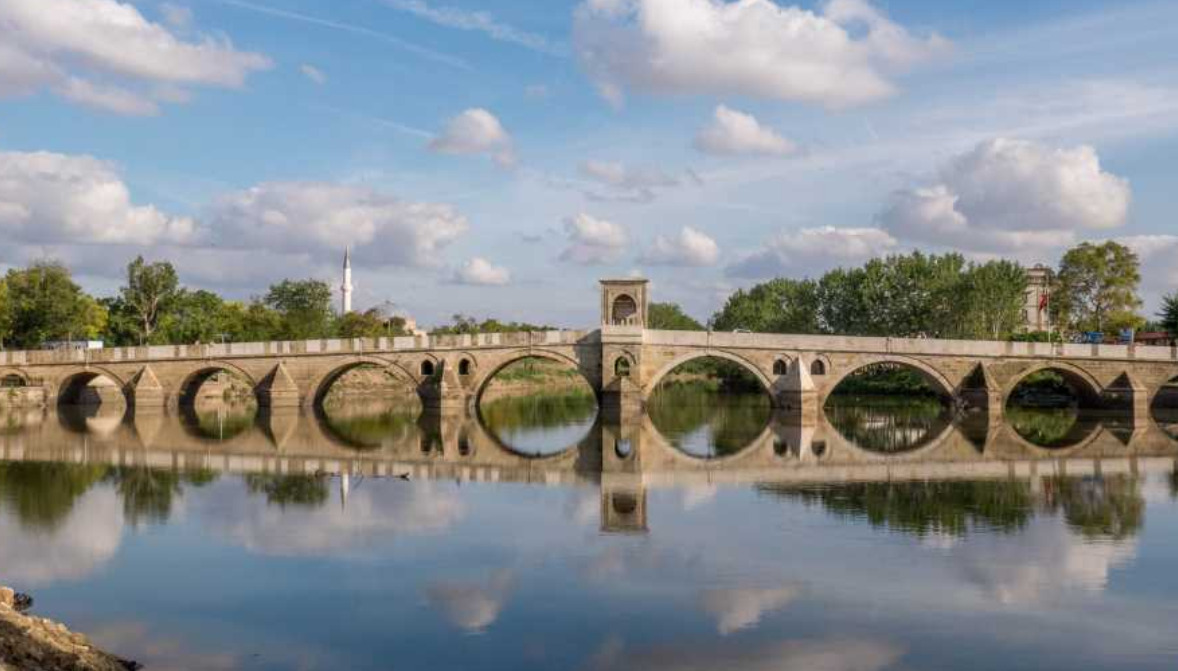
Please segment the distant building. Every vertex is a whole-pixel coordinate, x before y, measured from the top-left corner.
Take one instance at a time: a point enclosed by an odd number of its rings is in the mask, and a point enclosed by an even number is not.
[[[1176,341],[1175,337],[1167,332],[1162,331],[1158,332],[1139,332],[1135,334],[1135,343],[1147,346],[1173,346]]]
[[[427,335],[426,331],[419,329],[415,319],[406,311],[400,308],[393,301],[385,301],[371,309],[387,324],[396,319],[402,320],[404,324],[403,327],[406,332],[415,335]]]
[[[352,273],[350,254],[350,245],[345,249],[345,256],[343,268],[343,278],[341,286],[341,315],[347,314],[352,311],[352,296],[353,292]]]
[[[1053,329],[1050,319],[1050,291],[1053,274],[1051,270],[1040,263],[1026,271],[1027,281],[1026,297],[1023,310],[1023,318],[1024,330],[1028,332],[1045,332]]]
[[[104,341],[100,340],[68,340],[64,341],[47,341],[42,344],[42,349],[49,350],[89,350],[102,349],[104,346]]]

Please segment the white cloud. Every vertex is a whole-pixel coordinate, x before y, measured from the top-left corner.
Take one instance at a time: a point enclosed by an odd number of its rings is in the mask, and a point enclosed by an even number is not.
[[[246,495],[244,488],[214,496],[193,497],[193,512],[199,516],[203,524],[219,536],[229,539],[254,552],[274,556],[336,556],[346,553],[360,555],[375,546],[392,541],[399,535],[417,535],[437,533],[447,530],[464,517],[466,510],[461,500],[450,491],[428,482],[408,487],[365,487],[351,490],[345,508],[335,500],[323,506],[272,506],[263,495]]]
[[[617,224],[582,213],[564,220],[564,227],[569,243],[559,257],[563,261],[584,265],[599,265],[613,263],[619,260],[628,242],[628,237],[624,228]]]
[[[508,284],[511,278],[508,269],[494,264],[482,257],[472,257],[454,272],[453,282],[460,284],[490,286],[500,286]]]
[[[161,15],[168,24],[177,29],[186,29],[192,24],[193,18],[193,14],[190,8],[165,1],[159,8]]]
[[[777,588],[718,589],[705,591],[701,597],[701,604],[704,610],[716,618],[718,631],[722,635],[727,635],[735,631],[757,625],[764,615],[783,609],[798,597],[798,588],[790,586]]]
[[[159,114],[159,107],[156,101],[128,90],[110,86],[102,86],[86,80],[74,77],[70,77],[55,89],[58,94],[71,101],[124,116],[153,116]]]
[[[430,604],[440,609],[446,618],[455,626],[469,632],[476,633],[482,632],[497,619],[512,588],[513,578],[511,571],[504,570],[493,573],[487,581],[477,582],[455,581],[440,581],[430,584],[425,591]]]
[[[372,188],[324,182],[271,182],[227,194],[218,199],[210,209],[208,223],[220,246],[291,253],[305,253],[334,260],[346,245],[352,245],[358,258],[382,265],[421,267],[440,266],[440,251],[468,230],[468,221],[451,206],[444,204],[408,202]]]
[[[679,641],[674,644],[643,648],[625,648],[616,645],[598,657],[596,669],[642,669],[652,671],[685,671],[701,669],[722,669],[736,671],[779,671],[785,669],[804,669],[820,671],[880,671],[893,667],[904,654],[904,648],[893,643],[859,637],[821,639],[775,639],[760,641],[691,642]]]
[[[112,0],[7,0],[0,4],[0,69],[0,96],[26,94],[48,85],[67,99],[117,113],[138,115],[152,113],[150,99],[169,101],[170,96],[155,97],[151,87],[165,85],[241,86],[250,73],[271,67],[271,61],[261,54],[237,51],[226,37],[203,35],[193,42],[181,40],[162,25],[148,21],[133,5]]]
[[[197,237],[197,225],[191,218],[171,216],[150,205],[138,206],[132,204],[128,188],[113,165],[90,156],[49,153],[0,152],[0,231],[8,243],[131,244],[188,243]]]
[[[449,120],[443,131],[430,142],[429,148],[437,153],[460,155],[488,154],[500,165],[507,167],[515,165],[516,161],[511,137],[504,128],[497,117],[485,109],[473,108],[467,110]]]
[[[301,73],[314,83],[318,85],[324,85],[327,81],[327,77],[321,70],[314,66],[307,64],[301,64],[300,69]]]
[[[574,30],[579,58],[605,98],[620,105],[626,90],[659,94],[741,95],[764,99],[802,101],[838,107],[860,104],[885,97],[895,92],[889,74],[947,51],[948,43],[937,35],[917,39],[863,0],[831,0],[820,14],[794,6],[782,7],[768,0],[587,0],[576,9]]]
[[[675,239],[660,235],[655,238],[652,246],[641,255],[639,262],[655,265],[688,266],[710,266],[715,264],[719,257],[719,248],[715,240],[699,230],[689,227],[683,227]]]
[[[646,203],[655,199],[657,189],[674,187],[680,185],[681,181],[656,168],[649,167],[631,168],[620,162],[588,160],[581,163],[579,169],[581,176],[604,188],[604,190],[589,189],[585,191],[585,196],[593,200]]]
[[[96,487],[79,497],[61,524],[51,531],[29,529],[23,526],[11,510],[0,510],[0,536],[6,540],[0,544],[0,565],[4,565],[5,581],[10,584],[45,585],[63,580],[84,578],[103,566],[115,555],[121,543],[124,523],[122,503],[112,487]]]
[[[1117,228],[1126,224],[1132,193],[1127,181],[1102,170],[1096,151],[1088,145],[1059,150],[1035,142],[999,138],[982,142],[973,150],[955,158],[940,170],[938,183],[896,192],[889,207],[879,215],[879,223],[894,235],[923,242],[982,252],[1014,252],[1031,249],[1047,250],[1075,243],[1079,232]]]
[[[700,151],[712,154],[781,156],[790,154],[796,151],[796,145],[771,128],[761,125],[754,116],[720,105],[715,109],[713,122],[700,131],[694,141],[694,146]]]
[[[762,249],[749,255],[727,268],[727,275],[735,277],[760,278],[801,273],[811,274],[827,270],[834,266],[859,264],[869,259],[895,250],[899,242],[887,232],[877,228],[839,228],[826,226],[783,232],[768,240]]]
[[[495,40],[514,44],[539,52],[557,56],[567,55],[567,48],[559,44],[555,44],[542,35],[521,30],[498,20],[491,13],[484,11],[473,11],[452,7],[444,7],[432,6],[422,0],[385,0],[386,4],[395,9],[409,13],[438,25],[461,30],[481,32]]]

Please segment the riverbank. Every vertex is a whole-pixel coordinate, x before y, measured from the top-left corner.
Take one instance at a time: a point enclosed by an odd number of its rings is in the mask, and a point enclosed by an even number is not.
[[[64,625],[45,618],[40,618],[17,611],[18,595],[10,588],[0,587],[0,671],[126,671],[139,668],[136,663],[120,659],[93,646],[84,635],[72,632]]]

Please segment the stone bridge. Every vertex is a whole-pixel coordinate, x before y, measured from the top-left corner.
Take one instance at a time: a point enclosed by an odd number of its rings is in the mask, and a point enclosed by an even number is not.
[[[1000,415],[1010,394],[1029,374],[1048,369],[1060,372],[1081,395],[1087,408],[1127,408],[1143,420],[1160,390],[1178,376],[1178,350],[1174,347],[1035,343],[677,331],[647,329],[648,285],[643,279],[601,281],[601,322],[597,330],[112,348],[98,350],[0,351],[0,382],[10,389],[23,387],[51,404],[75,402],[96,379],[105,379],[137,411],[179,406],[194,398],[201,384],[220,371],[232,371],[252,385],[262,407],[313,407],[325,397],[333,382],[351,369],[366,365],[380,367],[416,388],[427,409],[450,410],[476,405],[489,380],[504,366],[530,356],[561,362],[577,369],[596,393],[606,414],[636,412],[668,373],[690,360],[709,356],[730,361],[750,371],[769,393],[775,407],[797,413],[805,424],[817,421],[818,410],[843,378],[873,364],[900,364],[918,372],[947,399],[987,408],[992,418]]]

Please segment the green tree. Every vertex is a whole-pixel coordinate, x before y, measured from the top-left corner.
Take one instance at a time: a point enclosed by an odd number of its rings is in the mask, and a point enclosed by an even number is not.
[[[278,284],[272,285],[263,300],[265,305],[276,311],[281,318],[281,338],[289,340],[298,340],[329,337],[332,331],[333,315],[331,306],[332,291],[326,282],[312,279],[297,281],[287,279]]]
[[[481,322],[471,316],[460,314],[452,315],[453,324],[434,328],[431,334],[436,335],[491,333],[529,332],[558,330],[554,327],[543,325],[537,325],[525,322],[502,322],[493,318],[486,319]]]
[[[135,317],[140,344],[155,342],[152,338],[161,320],[173,307],[180,294],[178,275],[170,262],[146,263],[142,256],[137,256],[127,267],[127,283],[120,291],[120,296],[129,313]]]
[[[648,305],[648,327],[652,329],[669,330],[701,331],[706,329],[701,323],[685,313],[677,303],[661,303],[655,302]]]
[[[11,306],[9,296],[8,286],[5,278],[0,278],[0,349],[3,349],[5,341],[10,337],[11,321]]]
[[[971,264],[961,277],[955,304],[958,308],[947,311],[951,315],[957,315],[958,320],[950,334],[964,339],[985,339],[1000,340],[1008,338],[1018,331],[1024,321],[1022,312],[1025,301],[1027,282],[1025,269],[1016,262],[1001,260],[978,264]]]
[[[337,336],[344,338],[371,338],[399,336],[406,335],[404,318],[394,317],[386,320],[377,309],[372,309],[365,312],[352,312],[342,315],[337,321],[336,326]]]
[[[1178,291],[1164,296],[1162,308],[1158,315],[1161,327],[1171,335],[1178,336]],[[0,333],[2,333],[2,324],[0,324]],[[2,303],[2,295],[0,295],[0,303]]]
[[[909,255],[895,255],[882,259],[873,259],[864,266],[865,275],[859,289],[862,293],[863,304],[869,307],[869,317],[863,335],[907,337],[945,337],[951,330],[957,305],[955,299],[965,262],[960,254],[930,255],[915,252]]]
[[[871,312],[865,301],[864,286],[867,279],[866,272],[862,269],[844,269],[840,268],[827,273],[819,280],[817,288],[817,299],[819,306],[819,321],[824,332],[843,335],[865,334],[871,331]]]
[[[819,332],[818,319],[819,305],[817,284],[811,280],[797,280],[779,278],[754,286],[748,290],[739,290],[730,296],[723,307],[711,319],[711,327],[716,331],[746,330],[756,332],[799,333],[803,334]]]
[[[1141,325],[1143,321],[1135,312],[1143,305],[1137,294],[1140,277],[1138,256],[1131,250],[1113,240],[1100,244],[1086,242],[1068,251],[1061,261],[1052,295],[1051,310],[1053,320],[1062,327],[1074,331],[1102,331]]]
[[[72,339],[94,339],[106,329],[107,313],[106,309],[74,283],[68,270],[58,262],[40,261],[23,270],[15,269],[8,271],[5,282],[8,289],[9,315],[12,344],[23,349],[37,348],[47,341]]]

